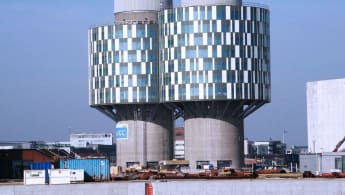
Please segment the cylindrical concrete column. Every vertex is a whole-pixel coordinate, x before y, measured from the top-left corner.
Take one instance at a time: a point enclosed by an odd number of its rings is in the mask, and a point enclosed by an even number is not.
[[[158,107],[151,107],[144,107],[139,110],[135,109],[127,111],[128,115],[117,123],[116,127],[126,127],[127,129],[126,136],[117,136],[116,143],[117,166],[127,167],[127,163],[137,163],[142,166],[146,166],[148,161],[156,163],[161,160],[170,160],[172,157],[172,131],[173,125],[172,118],[172,114],[170,110],[166,109],[162,106]],[[118,109],[122,113],[126,111]]]
[[[146,162],[157,162],[160,160],[170,159],[170,153],[171,153],[169,145],[170,141],[170,130],[164,127],[150,122],[140,121],[130,121],[122,121],[117,124],[125,125],[124,124],[128,125],[128,139],[117,139],[117,145],[116,149],[117,155],[117,165],[124,167],[126,167],[128,162],[139,162],[141,166],[146,166]]]
[[[217,166],[218,163],[230,162],[231,167],[238,168],[243,167],[243,119],[239,119],[233,122],[231,122],[210,118],[190,118],[185,121],[185,159],[190,161],[190,168],[195,169],[197,165],[197,161],[209,161],[210,164]]]

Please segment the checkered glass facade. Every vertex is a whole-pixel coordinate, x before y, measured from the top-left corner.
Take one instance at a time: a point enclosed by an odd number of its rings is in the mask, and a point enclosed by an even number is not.
[[[89,78],[90,97],[90,105],[105,104],[138,103],[159,102],[158,84],[159,80],[158,51],[158,24],[118,24],[114,25],[104,26],[89,29]]]
[[[270,101],[270,53],[269,10],[261,7],[221,5],[216,5],[214,6],[196,6],[170,9],[162,11],[159,16],[160,24],[160,73],[163,81],[162,86],[161,101],[218,100],[249,100]]]

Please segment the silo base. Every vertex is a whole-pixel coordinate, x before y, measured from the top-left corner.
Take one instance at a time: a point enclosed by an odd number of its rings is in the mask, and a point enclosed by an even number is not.
[[[117,165],[123,167],[127,167],[132,164],[138,164],[142,166],[146,166],[148,162],[157,162],[160,160],[170,159],[170,150],[169,146],[170,130],[167,129],[159,125],[150,122],[140,121],[122,121],[117,124],[120,125],[128,125],[128,139],[117,139],[117,145],[116,149],[117,155]]]
[[[127,132],[122,135],[116,135],[116,147],[117,165],[124,168],[135,165],[146,166],[158,165],[159,160],[164,160],[171,159],[172,155],[172,112],[161,106],[147,106],[144,108],[139,109],[135,108],[126,107],[127,115],[116,123],[117,128],[119,127],[127,127]],[[122,114],[126,111],[118,109]]]
[[[239,168],[243,166],[243,119],[231,120],[233,122],[210,118],[190,118],[185,121],[185,159],[190,161],[190,169],[201,168],[203,164],[212,164],[218,167],[228,167]]]

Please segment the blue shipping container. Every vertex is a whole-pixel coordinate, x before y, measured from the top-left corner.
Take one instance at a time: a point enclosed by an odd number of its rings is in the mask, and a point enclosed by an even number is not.
[[[109,160],[107,159],[70,159],[66,160],[60,160],[60,168],[65,169],[83,169],[84,171],[84,177],[85,181],[98,181],[109,180],[110,178],[110,171]]]
[[[48,170],[51,169],[52,169],[52,163],[50,162],[34,162],[30,163],[30,170],[45,170],[45,183],[49,184],[49,179]]]

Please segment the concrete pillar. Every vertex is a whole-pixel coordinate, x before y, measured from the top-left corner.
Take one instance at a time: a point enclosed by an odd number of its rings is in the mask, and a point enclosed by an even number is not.
[[[165,107],[160,107],[160,109],[156,110],[157,113],[150,112],[141,110],[142,114],[134,114],[134,117],[126,117],[132,119],[128,120],[122,120],[117,123],[117,126],[128,126],[128,139],[116,139],[116,147],[117,165],[121,166],[125,168],[127,162],[139,162],[141,166],[146,166],[146,162],[157,162],[161,160],[168,160],[172,158],[173,149],[172,138],[172,130],[173,126],[172,117],[172,113],[166,109],[162,109]],[[133,112],[127,112],[132,114]]]
[[[232,122],[217,119],[209,118],[190,118],[185,121],[185,159],[190,161],[190,168],[195,169],[196,167],[196,161],[210,161],[210,163],[217,166],[217,160],[231,160],[232,164],[230,165],[235,168],[239,168],[243,166],[243,119],[232,120]]]

